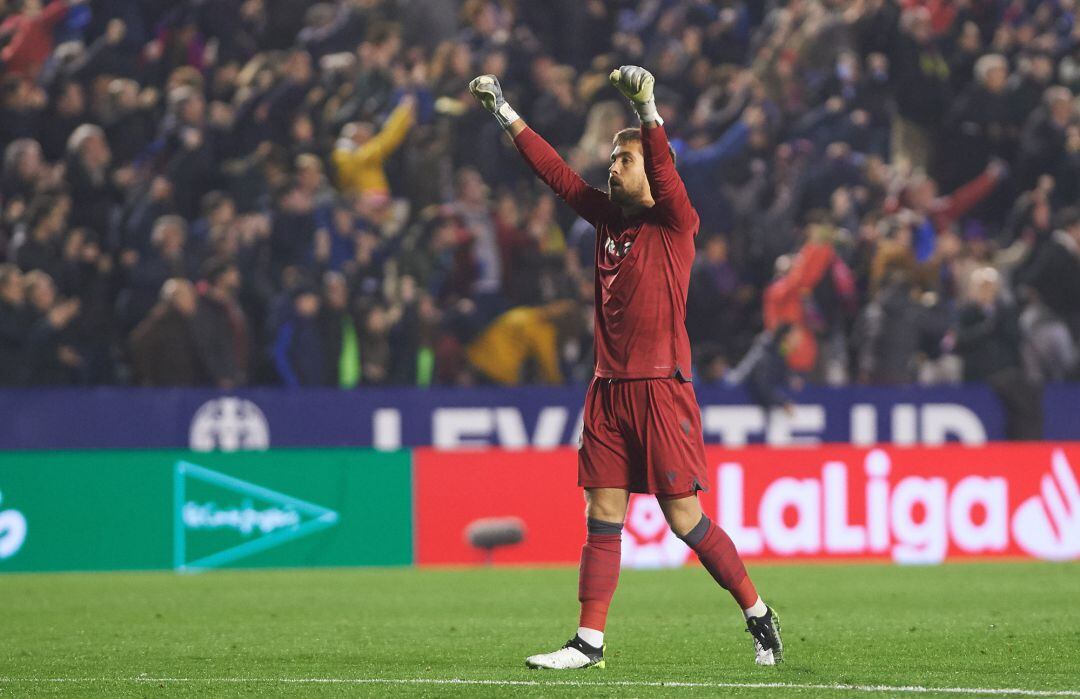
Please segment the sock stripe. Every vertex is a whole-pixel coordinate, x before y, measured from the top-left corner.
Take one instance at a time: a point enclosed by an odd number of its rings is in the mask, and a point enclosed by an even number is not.
[[[623,525],[622,523],[609,522],[591,518],[587,518],[587,531],[589,535],[612,535],[621,536]]]
[[[711,520],[703,513],[697,525],[689,532],[680,538],[690,547],[694,549],[699,546],[707,533],[711,524]]]

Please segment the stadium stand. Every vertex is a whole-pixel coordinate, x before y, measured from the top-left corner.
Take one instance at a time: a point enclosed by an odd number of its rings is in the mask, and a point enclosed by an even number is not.
[[[831,385],[988,382],[1017,416],[1037,401],[1038,385],[1077,377],[1080,329],[1080,39],[1074,3],[1026,0],[599,1],[277,0],[19,0],[0,4],[0,197],[0,385],[366,386],[585,381],[592,375],[592,230],[535,182],[497,126],[467,93],[467,82],[478,73],[497,73],[515,106],[590,182],[603,188],[612,133],[635,122],[605,78],[612,66],[631,63],[650,67],[681,171],[703,222],[686,317],[701,382],[721,381],[743,357],[773,368],[738,372],[785,382],[796,376]],[[530,336],[529,356],[504,368],[506,332]]]

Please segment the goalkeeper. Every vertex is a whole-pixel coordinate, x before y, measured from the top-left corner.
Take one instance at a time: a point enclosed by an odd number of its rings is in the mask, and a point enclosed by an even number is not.
[[[553,191],[596,228],[595,267],[595,373],[586,394],[578,476],[587,504],[587,535],[581,558],[579,580],[580,620],[576,634],[560,649],[526,658],[527,667],[565,670],[604,665],[604,633],[606,617],[620,571],[621,535],[630,493],[654,493],[672,530],[694,550],[712,577],[733,596],[744,614],[758,664],[772,665],[783,660],[778,615],[761,600],[729,536],[703,513],[696,493],[709,487],[699,409],[691,382],[690,348],[685,326],[685,306],[699,220],[676,168],[653,96],[654,77],[642,67],[624,66],[611,72],[611,83],[632,101],[642,127],[625,129],[614,134],[607,194],[586,184],[539,135],[532,131],[504,98],[496,76],[482,75],[470,82],[470,91],[510,134],[526,162]]]

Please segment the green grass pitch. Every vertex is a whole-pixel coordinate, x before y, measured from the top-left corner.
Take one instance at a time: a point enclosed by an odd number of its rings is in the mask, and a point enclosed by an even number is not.
[[[1023,696],[1080,696],[1080,564],[968,563],[931,567],[868,565],[754,565],[750,572],[783,619],[787,661],[777,669],[754,667],[750,639],[730,598],[699,567],[661,571],[624,571],[609,617],[607,669],[557,673],[525,670],[523,656],[562,645],[576,624],[576,569],[536,569],[236,571],[180,576],[169,573],[14,575],[0,577],[0,696],[332,695],[337,696],[748,696],[920,696],[940,694],[884,687],[1029,689]],[[486,684],[447,684],[450,679],[491,681]]]

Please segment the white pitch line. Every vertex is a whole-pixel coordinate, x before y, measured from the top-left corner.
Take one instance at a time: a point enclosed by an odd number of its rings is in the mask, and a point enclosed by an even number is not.
[[[656,681],[597,681],[593,682],[566,680],[536,681],[532,680],[509,680],[414,678],[162,678],[140,676],[129,678],[0,678],[0,683],[208,683],[278,683],[293,684],[406,685],[539,687],[556,686],[579,687],[620,687],[665,688],[826,690],[877,693],[921,694],[933,693],[1035,697],[1080,697],[1080,690],[1036,690],[1009,688],[942,687],[843,684],[806,684],[777,682],[763,683]]]

